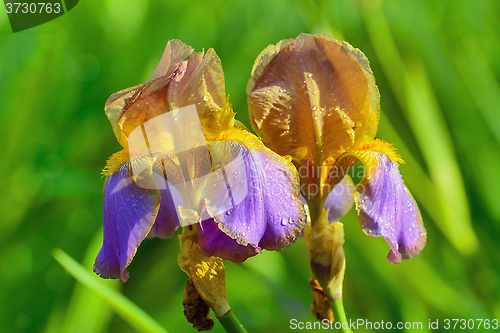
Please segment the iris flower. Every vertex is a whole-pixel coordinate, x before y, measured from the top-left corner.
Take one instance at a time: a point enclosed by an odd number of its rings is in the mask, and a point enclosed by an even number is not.
[[[217,271],[223,271],[222,259],[241,262],[263,250],[280,250],[292,244],[303,228],[305,221],[305,212],[299,197],[299,180],[297,172],[289,158],[284,158],[265,147],[261,141],[235,121],[232,109],[225,94],[224,77],[220,60],[213,49],[197,53],[189,46],[178,40],[170,40],[159,63],[147,82],[115,93],[106,101],[105,111],[117,139],[123,150],[111,156],[104,170],[105,177],[103,215],[103,243],[95,262],[94,271],[103,278],[118,278],[124,282],[130,277],[127,270],[141,242],[147,237],[170,238],[179,226],[183,226],[183,232],[180,236],[181,250],[178,260],[181,267],[193,279],[195,286],[205,299],[203,283],[207,283]]]
[[[405,185],[399,172],[399,165],[402,161],[391,144],[375,138],[379,121],[379,92],[367,59],[361,51],[325,35],[300,34],[296,39],[283,40],[276,44],[268,46],[256,59],[247,88],[248,103],[252,127],[268,147],[283,156],[289,155],[299,172],[302,194],[307,202],[312,222],[306,226],[306,240],[310,250],[312,269],[323,288],[329,286],[326,292],[330,300],[339,298],[339,277],[342,281],[345,262],[342,248],[343,238],[343,227],[337,222],[349,210],[354,198],[361,228],[369,236],[384,237],[390,249],[387,259],[395,264],[418,255],[425,245],[426,233],[417,204]],[[364,176],[355,188],[348,174],[361,161],[365,170]]]

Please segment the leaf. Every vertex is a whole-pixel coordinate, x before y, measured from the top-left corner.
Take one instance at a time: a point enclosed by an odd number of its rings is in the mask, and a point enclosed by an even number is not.
[[[108,287],[104,281],[83,267],[77,262],[63,251],[57,248],[53,250],[53,256],[61,265],[69,273],[79,282],[94,292],[108,302],[113,309],[127,322],[139,332],[158,333],[169,333],[164,329],[153,319],[135,304],[127,298],[115,290]]]

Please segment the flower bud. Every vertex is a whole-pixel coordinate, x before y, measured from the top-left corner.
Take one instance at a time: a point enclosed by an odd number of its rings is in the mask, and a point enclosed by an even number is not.
[[[313,272],[316,278],[322,287],[325,295],[331,301],[335,301],[342,298],[342,286],[345,269],[345,258],[343,249],[344,237],[343,224],[339,222],[329,223],[328,218],[328,209],[320,214],[317,220],[313,224],[307,223],[305,231],[305,239],[310,252],[311,266]]]

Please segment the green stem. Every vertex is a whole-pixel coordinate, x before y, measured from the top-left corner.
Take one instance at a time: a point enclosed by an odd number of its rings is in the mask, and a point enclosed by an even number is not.
[[[228,313],[223,316],[218,318],[218,319],[222,325],[228,333],[248,333],[238,320],[234,314],[232,310],[231,309]]]
[[[339,322],[344,323],[348,323],[344,308],[342,298],[341,298],[336,301],[330,302],[331,309],[335,311],[336,318]],[[349,333],[351,332],[348,327],[350,326],[347,324],[345,328],[343,324],[342,327],[341,331],[345,333]]]
[[[325,204],[326,198],[316,198],[315,200],[311,200],[307,201],[311,221],[311,225],[312,225],[318,220],[319,216],[323,213]]]

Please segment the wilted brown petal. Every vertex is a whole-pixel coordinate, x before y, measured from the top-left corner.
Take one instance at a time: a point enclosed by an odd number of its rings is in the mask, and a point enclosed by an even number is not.
[[[230,108],[225,95],[224,76],[220,60],[212,48],[205,52],[194,53],[191,47],[178,40],[172,40],[168,42],[159,64],[148,81],[141,85],[126,89],[112,95],[108,100],[105,107],[106,114],[112,125],[118,140],[122,146],[126,147],[128,137],[133,130],[159,115],[190,105],[195,105],[207,140],[212,140],[223,130],[232,127],[234,115]],[[189,57],[189,60],[183,60]]]
[[[335,321],[334,315],[329,303],[329,302],[316,278],[313,276],[309,281],[309,286],[313,297],[313,301],[311,305],[311,312],[319,321],[323,322],[325,319],[331,322]]]
[[[195,287],[192,279],[188,279],[185,287],[183,293],[183,300],[184,314],[189,323],[191,323],[196,330],[201,331],[208,331],[212,329],[214,325],[214,321],[210,317],[210,308],[207,303],[203,300],[198,292]]]

